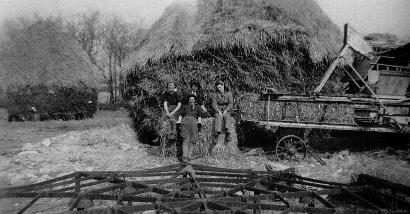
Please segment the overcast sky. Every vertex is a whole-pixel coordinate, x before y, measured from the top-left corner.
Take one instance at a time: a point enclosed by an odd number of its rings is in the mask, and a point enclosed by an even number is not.
[[[159,17],[167,6],[175,0],[0,0],[0,22],[8,18],[24,15],[31,15],[35,13],[45,16],[49,14],[67,16],[71,16],[75,14],[92,10],[99,10],[108,15],[115,14],[130,22],[137,22],[144,21],[144,23],[151,24]],[[410,0],[316,0],[325,12],[338,26],[342,27],[344,23],[349,23],[354,26],[363,34],[378,32],[386,32],[395,34],[401,37],[410,38]],[[195,1],[193,0],[183,0],[186,1]]]

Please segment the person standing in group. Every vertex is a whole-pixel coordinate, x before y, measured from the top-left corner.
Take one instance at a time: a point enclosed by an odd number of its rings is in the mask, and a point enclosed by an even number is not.
[[[180,112],[180,117],[182,121],[181,124],[181,136],[183,140],[182,147],[182,162],[190,162],[195,144],[198,138],[198,132],[201,130],[202,126],[201,116],[202,112],[201,111],[201,107],[196,104],[196,96],[192,94],[187,97],[188,104],[183,106]]]
[[[233,107],[233,96],[231,92],[226,90],[228,89],[225,86],[224,82],[220,81],[218,81],[215,85],[216,89],[216,93],[212,95],[212,106],[215,112],[215,128],[216,136],[219,140],[219,136],[222,132],[222,128],[225,128],[227,132],[230,135],[227,135],[227,139],[229,142],[232,133],[234,133],[234,128],[232,124],[231,125],[232,120],[231,115],[231,110]]]
[[[176,139],[177,135],[177,127],[178,112],[182,105],[181,103],[182,97],[181,95],[176,88],[174,83],[173,82],[169,82],[167,86],[167,90],[163,95],[163,106],[165,115],[163,115],[169,119],[169,120],[171,128],[169,139],[173,140]]]
[[[194,95],[196,98],[196,104],[200,106],[204,117],[206,113],[207,115],[208,113],[208,112],[205,106],[204,97],[204,95],[201,89],[201,86],[199,82],[195,80],[194,80],[190,82],[190,86],[185,96],[186,97],[185,101],[188,102],[188,99],[187,99],[190,95]],[[187,104],[189,103],[184,103]]]

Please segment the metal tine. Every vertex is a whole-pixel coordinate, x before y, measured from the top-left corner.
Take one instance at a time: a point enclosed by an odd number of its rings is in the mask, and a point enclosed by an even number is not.
[[[161,194],[174,194],[178,192],[172,191],[171,191],[156,187],[152,187],[135,181],[130,181],[134,187],[141,188],[150,188],[153,192]],[[179,193],[178,194],[187,198],[192,198],[191,196]]]
[[[217,167],[209,166],[194,164],[189,164],[195,169],[193,170],[202,171],[207,171],[218,172],[235,173],[241,173],[245,174],[254,173],[266,174],[270,174],[270,172],[264,171],[252,171],[249,169],[228,169]]]
[[[410,197],[410,187],[401,184],[395,183],[382,179],[372,176],[364,174],[360,174],[358,177],[358,182],[361,184],[371,184],[376,187],[383,187],[398,191]]]
[[[163,184],[172,183],[188,181],[190,180],[187,178],[173,178],[175,179],[169,178],[165,178],[167,179],[160,179],[150,180],[138,181],[134,181],[141,184],[158,184],[156,185]]]
[[[44,195],[44,192],[41,192],[26,205],[20,210],[16,213],[18,214],[22,214],[23,213],[29,208],[38,200]]]
[[[310,181],[323,184],[333,185],[338,187],[341,186],[349,186],[349,184],[334,182],[326,181],[310,178],[305,177],[294,174],[295,175],[291,175],[295,177],[295,178],[302,179],[308,181]]]
[[[233,209],[229,207],[222,205],[220,203],[213,201],[208,201],[207,204],[208,207],[213,208],[219,210],[223,209],[224,210],[229,210],[233,211]],[[246,212],[241,210],[236,210],[235,214],[250,214]]]
[[[267,186],[273,186],[285,189],[289,191],[301,191],[301,189],[294,187],[282,184],[271,182],[273,181],[262,180],[260,181],[262,185]]]
[[[249,173],[235,173],[219,172],[202,171],[196,171],[197,176],[198,175],[211,176],[216,176],[233,177],[248,177],[250,176]],[[265,176],[264,174],[263,176]]]
[[[382,209],[373,204],[356,194],[350,191],[348,188],[342,187],[343,192],[348,193],[348,195],[349,195],[356,199],[360,201],[364,204],[368,206],[368,207],[373,209],[378,210],[381,212],[382,212]]]
[[[180,163],[176,164],[160,167],[151,169],[150,169],[138,171],[136,172],[144,173],[161,172],[165,172],[174,171],[179,168],[181,168],[182,164]]]
[[[270,176],[269,178],[274,180],[281,181],[285,181],[287,182],[301,184],[311,186],[325,188],[330,189],[335,188],[335,186],[319,184],[310,182],[302,181],[294,179],[293,181],[293,179],[289,179],[278,177]]]
[[[126,183],[119,183],[121,184],[117,184],[112,186],[99,189],[93,190],[89,192],[86,193],[96,193],[100,194],[106,192],[117,189],[119,189],[126,186]]]
[[[174,209],[170,207],[163,203],[161,203],[157,204],[158,207],[167,211],[172,211],[170,212],[174,211]]]
[[[409,209],[410,211],[410,201],[405,200],[396,196],[385,193],[380,190],[375,190],[375,192],[378,192],[376,193],[383,195],[381,196],[387,197],[403,205]]]
[[[312,191],[312,197],[318,200],[324,205],[329,208],[336,208],[336,206],[330,202],[328,201],[318,194],[316,192]]]
[[[83,197],[82,194],[78,194],[78,195],[74,201],[71,205],[69,209],[69,211],[73,211],[78,205],[82,198]]]
[[[245,187],[245,189],[252,191],[257,191],[261,193],[268,194],[275,194],[275,198],[277,198],[284,203],[285,203],[285,205],[289,207],[290,205],[288,201],[284,198],[277,192],[271,192],[266,190],[262,190],[257,188],[251,187]]]
[[[194,201],[194,202],[185,206],[179,208],[180,211],[190,211],[192,209],[200,207],[201,204],[202,206],[202,203],[198,201]]]
[[[124,175],[127,177],[138,177],[136,176],[152,173],[157,173],[164,172],[162,173],[170,172],[174,171],[179,168],[181,164],[174,164],[172,165],[155,168],[137,171],[91,171],[82,171],[78,173],[80,173],[84,176],[102,176],[104,177],[111,174],[119,174]]]
[[[35,187],[46,185],[55,182],[71,178],[73,178],[78,174],[76,173],[72,173],[59,177],[55,178],[45,181],[32,184],[23,186],[11,187],[4,188],[0,189],[0,192],[8,191],[13,190],[18,190],[23,189],[27,190],[31,189]]]
[[[111,177],[101,180],[93,182],[82,184],[78,186],[74,186],[58,189],[50,191],[49,191],[50,193],[57,192],[62,192],[70,190],[73,190],[77,188],[82,188],[90,186],[99,185],[97,184],[105,183],[110,181],[114,181],[115,180]]]
[[[275,195],[275,197],[279,198],[279,200],[283,202],[288,207],[290,207],[290,205],[288,201],[279,193],[274,193]]]
[[[70,183],[74,183],[77,181],[70,179],[72,180],[70,180],[59,182],[47,184],[42,185],[44,186],[39,186],[31,188],[27,190],[28,192],[35,191],[41,189],[43,190],[41,191],[47,191],[44,189],[48,189],[57,187],[72,184]],[[89,180],[91,178],[80,178],[80,182],[81,181]],[[6,194],[10,194],[10,192],[16,191],[18,190],[15,190],[11,191],[5,192]],[[0,198],[2,197],[0,193]]]
[[[120,206],[122,207],[114,206],[109,208],[111,213],[130,213],[143,211],[152,210],[156,209],[157,205],[153,204],[149,204],[145,205],[141,205],[125,206]],[[95,208],[93,209],[88,210],[93,213],[107,213],[107,208]],[[68,213],[77,214],[83,214],[88,213],[83,211],[76,211],[78,212],[73,211],[75,212],[70,212]],[[65,212],[59,213],[60,214],[68,214],[67,211],[63,211]]]

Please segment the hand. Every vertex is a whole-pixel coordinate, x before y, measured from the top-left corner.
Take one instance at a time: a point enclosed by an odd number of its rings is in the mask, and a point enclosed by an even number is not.
[[[225,110],[222,115],[225,116],[227,115],[227,111]]]
[[[202,126],[202,123],[197,123],[198,131],[200,132],[202,128],[203,124]]]

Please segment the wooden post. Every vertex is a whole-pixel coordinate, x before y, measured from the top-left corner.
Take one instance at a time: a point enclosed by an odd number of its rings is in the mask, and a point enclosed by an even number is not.
[[[343,57],[343,58],[347,63],[349,66],[354,72],[358,78],[362,81],[365,86],[371,93],[380,104],[383,109],[385,108],[384,104],[382,102],[375,93],[365,81],[353,66]]]
[[[360,85],[355,81],[357,80],[354,80],[353,76],[346,70],[344,69],[345,72],[354,83],[359,89],[360,87]]]
[[[74,178],[75,180],[75,191],[76,193],[80,193],[81,189],[80,190],[80,185],[81,183],[80,182],[81,176],[79,172],[77,172]]]
[[[313,94],[316,95],[318,95],[328,80],[339,62],[340,58],[345,54],[349,47],[348,43],[347,45],[346,43],[340,51],[337,58],[335,59],[326,71],[320,82],[320,83],[315,89]]]

